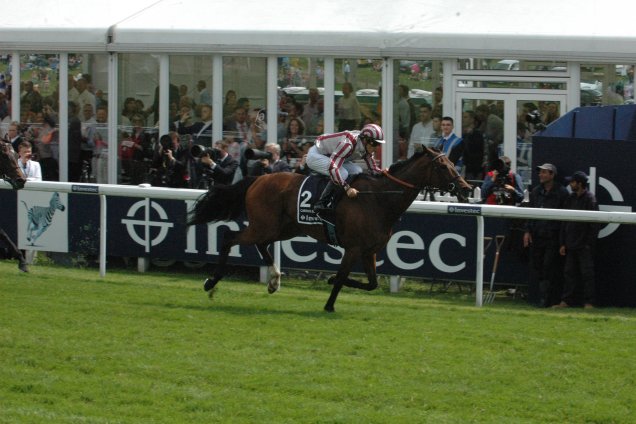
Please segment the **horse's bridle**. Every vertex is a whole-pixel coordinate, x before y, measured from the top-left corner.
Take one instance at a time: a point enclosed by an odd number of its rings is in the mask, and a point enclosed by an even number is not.
[[[430,186],[423,186],[419,187],[413,184],[409,183],[394,176],[389,174],[387,170],[383,170],[383,175],[384,175],[391,180],[405,187],[410,189],[414,189],[420,191],[437,191],[441,188]],[[448,185],[447,191],[454,192],[457,188],[455,183],[461,177],[458,173],[452,180]],[[441,152],[431,158],[431,163],[434,165],[437,160],[445,156],[445,153]]]

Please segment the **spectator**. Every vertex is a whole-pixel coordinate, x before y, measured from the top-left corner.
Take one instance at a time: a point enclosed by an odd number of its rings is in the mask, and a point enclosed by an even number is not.
[[[512,206],[520,203],[524,199],[522,178],[511,170],[511,159],[506,156],[502,156],[490,166],[491,170],[485,176],[481,189],[482,200],[487,204],[498,205],[507,205]]]
[[[209,92],[208,93],[206,82],[203,80],[198,80],[196,88],[196,94],[194,100],[197,105],[201,104],[212,105],[212,98]]]
[[[411,123],[410,118],[411,114],[408,100],[409,92],[409,87],[401,84],[398,87],[399,98],[397,107],[398,117],[398,134],[400,138],[400,155],[400,159],[406,158],[407,152],[407,144],[409,137],[409,131]]]
[[[304,175],[310,175],[311,169],[307,166],[306,161],[307,163],[307,157],[309,149],[313,146],[313,142],[308,140],[304,140],[301,143],[302,154],[300,159],[295,165],[293,172]]]
[[[189,134],[192,136],[194,144],[202,145],[206,147],[212,147],[212,131],[213,127],[212,114],[212,106],[204,103],[201,107],[201,120],[187,127],[187,122],[189,118],[189,114],[186,109],[182,109],[182,113],[179,121],[176,122],[178,134]]]
[[[292,169],[287,161],[281,160],[281,147],[276,143],[266,144],[265,151],[271,155],[271,159],[266,158],[262,158],[256,162],[254,166],[250,170],[250,174],[255,176],[281,172],[292,172]]]
[[[36,161],[32,160],[32,145],[28,141],[24,141],[19,144],[18,149],[18,163],[27,181],[42,181],[42,173],[40,164]]]
[[[462,160],[464,149],[464,145],[462,139],[456,136],[453,131],[454,127],[454,120],[450,117],[447,116],[442,118],[441,123],[441,130],[442,134],[436,143],[435,147],[444,153],[455,166],[458,173],[461,174],[462,168],[463,167]]]
[[[146,174],[146,169],[145,162],[152,154],[150,135],[145,132],[143,115],[139,114],[135,114],[132,118],[132,122],[133,128],[130,134],[126,132],[123,135],[124,138],[120,144],[119,155],[122,161],[122,165],[123,179],[127,182],[136,185],[142,183]]]
[[[410,157],[417,151],[421,151],[423,147],[431,147],[436,140],[433,137],[434,131],[431,117],[432,111],[432,107],[427,103],[420,105],[420,121],[414,125],[411,131],[409,145],[408,144],[407,156]]]
[[[95,95],[91,93],[88,89],[88,80],[83,76],[76,80],[76,87],[78,94],[76,98],[69,98],[69,100],[77,104],[80,110],[84,110],[84,106],[89,103],[95,111],[96,101]]]
[[[214,143],[214,150],[215,154],[211,156],[209,153],[204,153],[200,159],[201,172],[202,176],[198,188],[208,189],[211,185],[218,184],[228,185],[233,182],[235,174],[239,164],[228,152],[229,142],[226,140],[219,140]]]
[[[237,104],[237,96],[235,90],[227,90],[223,107],[223,126],[227,125],[232,119],[234,115]]]
[[[434,90],[433,97],[434,95],[433,100],[432,110],[433,116],[437,116],[442,117],[443,115],[443,89],[442,87],[438,87]]]
[[[161,187],[184,188],[188,187],[188,176],[185,161],[185,150],[181,147],[179,137],[175,131],[161,136],[155,152],[153,158],[150,171],[152,185]]]
[[[290,159],[300,158],[302,151],[299,144],[304,140],[302,136],[304,133],[304,125],[298,118],[292,118],[287,125],[287,133],[282,143],[282,156],[289,162]]]
[[[529,220],[526,225],[522,246],[530,248],[531,277],[528,294],[528,301],[540,307],[547,307],[556,303],[560,292],[561,274],[561,268],[559,252],[559,240],[560,222],[552,220]],[[539,174],[539,183],[530,193],[528,207],[541,208],[562,209],[568,196],[567,190],[555,180],[557,169],[553,164],[546,163],[536,168]]]
[[[131,122],[133,115],[137,114],[137,105],[136,101],[133,97],[129,97],[125,99],[122,111],[121,124],[123,126],[131,126],[132,124]]]
[[[473,111],[465,111],[462,115],[462,138],[465,146],[463,160],[465,167],[465,178],[471,180],[477,180],[482,179],[484,168],[485,145],[483,136],[479,130],[475,126],[475,115]]]
[[[339,131],[355,130],[355,129],[359,128],[360,116],[360,106],[356,97],[353,91],[353,85],[349,82],[345,82],[342,87],[343,96],[338,99],[337,106],[337,114],[339,119],[338,126]]]
[[[16,152],[18,152],[19,145],[25,140],[19,132],[19,128],[20,124],[16,121],[10,123],[6,134],[5,141],[12,144],[13,150]]]
[[[32,81],[26,81],[24,84],[25,93],[21,97],[21,103],[29,103],[29,110],[34,113],[40,112],[42,109],[42,98],[39,92],[34,89],[34,85]]]
[[[106,105],[102,105],[97,107],[95,118],[96,122],[93,138],[94,144],[92,167],[95,179],[98,184],[104,184],[108,182],[108,173],[107,169],[108,159],[108,109]]]
[[[308,103],[304,107],[302,117],[303,122],[306,124],[306,134],[311,135],[318,135],[319,133],[317,129],[318,121],[322,114],[322,107],[320,103],[320,97],[319,92],[317,88],[310,88],[308,94]]]
[[[81,180],[82,170],[82,142],[83,144],[82,127],[81,122],[78,116],[79,112],[78,105],[70,100],[68,103],[68,165],[69,181],[74,182],[78,182]],[[58,154],[54,152],[54,156],[57,161],[58,157]],[[56,143],[55,147],[58,147]]]
[[[59,181],[59,168],[58,164],[59,154],[59,133],[56,127],[56,123],[49,115],[45,115],[43,126],[39,133],[36,147],[38,157],[41,167],[43,179],[49,181]],[[79,158],[79,143],[77,146],[77,153]],[[71,153],[70,151],[71,147],[69,143],[69,159]],[[70,107],[69,109],[69,117],[70,115]]]
[[[85,103],[82,110],[81,127],[81,134],[82,134],[80,159],[82,166],[88,166],[88,176],[90,180],[93,174],[92,165],[92,161],[95,144],[95,134],[96,120],[93,111],[93,107],[89,103]],[[88,182],[87,180],[82,182]]]
[[[560,255],[565,256],[565,264],[564,273],[565,281],[560,303],[553,308],[567,308],[575,303],[575,289],[582,284],[584,300],[584,308],[589,309],[595,306],[594,250],[599,230],[598,223],[567,221],[561,224],[560,235]],[[577,171],[570,177],[566,179],[572,192],[565,201],[564,209],[579,210],[590,210],[595,211],[599,210],[595,195],[587,189],[588,177],[583,171]]]

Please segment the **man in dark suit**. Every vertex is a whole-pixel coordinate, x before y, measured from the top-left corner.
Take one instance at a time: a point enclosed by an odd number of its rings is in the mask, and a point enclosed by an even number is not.
[[[200,175],[198,187],[206,189],[215,184],[230,185],[233,181],[235,172],[239,164],[232,156],[228,154],[228,149],[229,143],[225,140],[219,140],[214,143],[214,150],[215,154],[211,156],[209,153],[205,152],[200,156],[198,169],[201,175]]]
[[[12,144],[13,150],[18,153],[20,143],[25,140],[22,137],[19,132],[19,124],[16,120],[9,125],[7,132],[5,136],[5,141]]]
[[[212,107],[204,103],[201,107],[201,121],[196,122],[189,126],[185,126],[185,123],[189,117],[187,114],[182,115],[180,120],[176,124],[176,129],[179,134],[191,134],[194,144],[201,145],[208,147],[212,147]]]
[[[153,159],[151,167],[152,185],[165,187],[182,188],[187,188],[189,179],[185,162],[185,150],[180,146],[178,133],[171,132],[162,136],[153,155]]]

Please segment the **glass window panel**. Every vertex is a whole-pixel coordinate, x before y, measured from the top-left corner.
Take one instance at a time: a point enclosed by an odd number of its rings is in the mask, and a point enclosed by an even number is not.
[[[281,87],[278,115],[277,130],[277,138],[281,148],[281,158],[286,161],[294,168],[303,167],[296,172],[304,172],[304,164],[302,159],[314,142],[316,137],[324,132],[324,59],[312,57],[278,57],[278,86]]]
[[[469,175],[475,180],[475,173],[478,173],[480,152],[481,154],[481,166],[483,171],[488,170],[490,164],[496,159],[503,155],[504,117],[504,100],[493,100],[474,98],[474,99],[462,99],[462,135],[468,139],[472,139],[476,140],[483,139],[482,147],[475,149],[467,149],[473,151],[469,158],[464,158],[464,166],[470,170],[473,175]],[[463,121],[468,118],[467,122]]]
[[[33,155],[41,164],[43,180],[59,180],[59,124],[58,120],[59,108],[58,55],[31,53],[20,56],[21,77],[20,117],[18,131],[25,141],[31,142],[33,149]]]
[[[10,106],[11,102],[11,55],[9,54],[0,53],[0,139],[6,140],[8,128],[12,118],[10,114],[11,108]]]
[[[159,90],[159,60],[157,56],[148,54],[120,54],[119,61],[118,95],[119,99],[118,134],[118,183],[125,184],[139,184],[148,180],[153,147],[158,135],[155,124],[158,120]],[[178,92],[171,90],[170,97],[173,101],[178,97]]]
[[[190,148],[195,144],[210,148],[213,144],[212,136],[213,132],[212,113],[212,56],[172,55],[170,59],[170,72],[169,77],[171,87],[177,87],[179,95],[178,100],[170,102],[169,113],[170,130],[178,133],[179,146],[172,149],[174,158],[182,163],[186,170],[183,178],[188,182],[184,183],[173,177],[167,178],[167,172],[161,171],[166,167],[158,169],[152,183],[153,185],[186,186],[194,188],[202,188],[201,184],[205,178],[198,163],[198,158],[193,158],[189,153]],[[173,133],[175,141],[178,137]]]
[[[257,168],[255,160],[248,163],[243,154],[247,148],[264,149],[267,138],[265,128],[257,118],[263,114],[257,113],[266,108],[267,80],[267,59],[260,57],[223,57],[223,87],[224,97],[223,114],[224,118],[223,127],[223,136],[231,142],[228,151],[239,163],[240,175],[253,174]]]
[[[567,63],[563,61],[507,59],[503,58],[493,59],[469,58],[467,59],[457,59],[457,65],[459,70],[477,70],[508,71],[543,72],[547,71],[556,72],[567,72]]]
[[[82,54],[69,53],[68,58],[69,78],[68,82],[69,116],[69,142],[68,163],[69,181],[107,183],[107,169],[108,135],[107,131],[108,119],[107,91],[108,87],[108,55]]]
[[[522,178],[524,185],[529,186],[531,182],[533,166],[532,161],[532,136],[560,117],[560,101],[553,101],[517,100],[517,132],[516,143],[517,165],[517,172]]]
[[[634,64],[581,64],[580,102],[581,106],[607,105],[634,104]]]
[[[392,139],[396,141],[393,146],[392,161],[404,159],[413,154],[420,145],[434,145],[441,134],[439,127],[443,112],[443,83],[442,62],[435,60],[394,60],[394,106],[394,120],[393,124],[394,132]]]

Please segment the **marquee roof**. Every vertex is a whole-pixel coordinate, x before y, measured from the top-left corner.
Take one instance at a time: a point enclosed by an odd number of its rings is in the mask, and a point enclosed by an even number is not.
[[[106,2],[91,2],[84,0],[23,0],[6,4],[0,17],[0,51],[24,50],[186,52],[211,52],[253,54],[293,54],[383,57],[433,56],[438,57],[511,57],[582,60],[636,61],[636,3],[631,0],[615,0],[610,3],[593,0],[404,0],[269,0],[211,0],[113,0]]]

